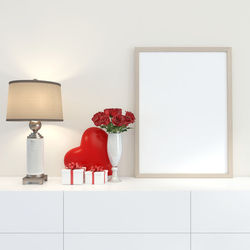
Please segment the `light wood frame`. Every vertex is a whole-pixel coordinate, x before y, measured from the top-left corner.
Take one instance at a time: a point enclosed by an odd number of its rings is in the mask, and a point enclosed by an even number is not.
[[[151,178],[200,178],[233,178],[233,148],[232,125],[232,49],[229,47],[135,47],[135,72],[136,94],[136,115],[137,119],[136,124],[135,149],[135,177],[146,178],[144,177]],[[227,160],[228,166],[227,173],[219,174],[170,174],[162,173],[164,174],[154,173],[140,173],[139,168],[139,122],[140,124],[139,117],[139,54],[142,52],[226,52],[227,58]]]

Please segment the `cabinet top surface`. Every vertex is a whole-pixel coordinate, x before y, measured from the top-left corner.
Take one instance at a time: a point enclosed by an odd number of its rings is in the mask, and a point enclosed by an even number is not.
[[[177,178],[173,179],[157,178],[154,179],[150,178],[140,178],[124,177],[120,183],[108,183],[104,185],[61,185],[61,178],[55,177],[51,177],[48,182],[43,185],[22,185],[22,178],[12,177],[0,177],[0,191],[213,191],[220,190],[224,191],[235,190],[246,190],[250,191],[250,178],[215,179],[181,179]]]

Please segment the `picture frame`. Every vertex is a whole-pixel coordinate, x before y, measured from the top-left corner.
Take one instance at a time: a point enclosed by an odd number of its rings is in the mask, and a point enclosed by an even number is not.
[[[135,149],[135,176],[140,177],[201,178],[229,178],[233,176],[232,149],[232,49],[228,47],[136,47],[135,52],[136,111],[137,122],[136,126]]]

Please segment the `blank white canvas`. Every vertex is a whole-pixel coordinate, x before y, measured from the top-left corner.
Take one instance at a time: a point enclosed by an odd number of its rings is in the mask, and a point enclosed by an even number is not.
[[[181,174],[185,173],[190,174],[208,174],[210,173],[221,174],[227,173],[227,57],[226,52],[139,52],[139,170],[141,174],[154,173]]]

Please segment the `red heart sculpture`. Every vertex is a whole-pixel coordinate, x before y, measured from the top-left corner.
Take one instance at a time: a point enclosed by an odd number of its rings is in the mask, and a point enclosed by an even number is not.
[[[111,171],[112,166],[110,163],[107,152],[107,142],[108,136],[106,132],[99,128],[92,127],[89,128],[83,133],[80,146],[72,149],[65,154],[64,161],[65,166],[72,162],[76,162],[84,166],[89,170],[93,166],[101,166],[108,171],[109,176],[112,174],[112,169]]]

